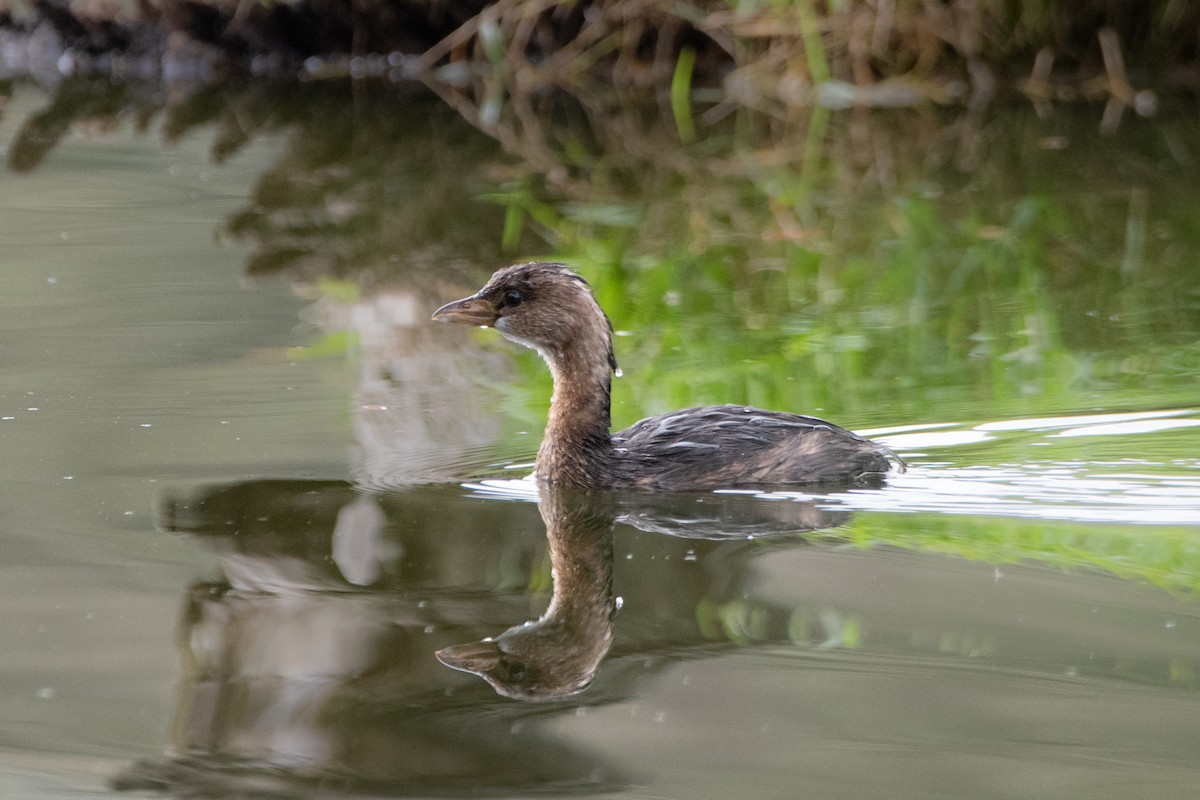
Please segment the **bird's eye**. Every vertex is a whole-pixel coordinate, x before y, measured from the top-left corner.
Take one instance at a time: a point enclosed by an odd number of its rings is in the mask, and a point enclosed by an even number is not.
[[[509,661],[505,660],[500,663],[501,671],[504,679],[510,682],[519,683],[526,681],[528,675],[528,671],[525,665],[521,662]]]
[[[520,291],[515,289],[510,289],[505,292],[502,298],[503,306],[510,308],[515,307],[521,304],[525,298],[524,294]]]

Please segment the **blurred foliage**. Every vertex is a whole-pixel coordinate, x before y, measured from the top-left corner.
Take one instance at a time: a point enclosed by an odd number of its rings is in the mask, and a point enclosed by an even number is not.
[[[518,103],[550,86],[619,105],[669,91],[682,134],[690,123],[689,97],[695,87],[726,103],[765,110],[813,105],[890,107],[930,102],[985,102],[1000,92],[1015,90],[1039,99],[1106,98],[1153,114],[1157,91],[1200,86],[1200,6],[1188,0],[1094,0],[1059,4],[1044,0],[617,0],[530,0],[411,2],[300,0],[237,3],[230,0],[144,0],[135,4],[28,0],[14,13],[0,5],[0,44],[13,43],[4,68],[36,73],[68,54],[68,73],[119,76],[165,73],[206,79],[225,74],[385,77],[398,81],[417,77],[447,86],[446,97],[488,130],[507,97]]]

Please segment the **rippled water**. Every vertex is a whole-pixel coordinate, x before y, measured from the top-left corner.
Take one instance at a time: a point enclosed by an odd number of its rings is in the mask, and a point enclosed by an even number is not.
[[[0,192],[0,795],[48,799],[157,791],[174,797],[443,796],[1192,798],[1200,784],[1200,300],[1187,209],[1130,214],[1130,196],[1097,188],[1100,234],[1060,238],[1026,258],[1019,286],[994,271],[961,306],[921,287],[934,279],[902,254],[927,239],[946,246],[897,187],[882,238],[888,262],[864,282],[853,240],[822,243],[843,268],[810,275],[803,259],[712,241],[691,273],[629,255],[622,271],[606,272],[607,254],[622,237],[563,226],[562,255],[580,260],[622,333],[613,413],[621,423],[685,403],[739,401],[820,413],[887,442],[910,463],[882,489],[541,497],[525,477],[549,393],[543,366],[489,336],[427,322],[429,310],[471,288],[509,256],[500,252],[506,208],[463,201],[497,189],[514,167],[431,104],[429,130],[370,127],[370,98],[309,98],[256,129],[261,104],[229,100],[241,127],[229,121],[175,138],[183,113],[139,130],[132,109],[57,126],[58,144]],[[456,646],[502,643],[520,663],[490,682],[448,667]],[[49,100],[21,89],[0,118],[0,148],[38,139],[29,134]],[[1192,193],[1193,171],[1142,165],[1155,198]],[[995,229],[956,245],[964,262],[1008,259]],[[381,170],[399,195],[428,199],[399,211],[369,182]],[[1141,225],[1155,244],[1130,267],[1129,236]],[[1077,195],[1050,182],[1041,202],[1070,209]],[[211,155],[237,131],[247,144],[218,164]],[[1117,278],[1076,276],[1113,263]],[[743,249],[767,266],[741,271]]]

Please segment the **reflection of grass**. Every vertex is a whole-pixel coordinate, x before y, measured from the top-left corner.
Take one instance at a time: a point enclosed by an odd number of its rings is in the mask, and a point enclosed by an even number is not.
[[[1003,518],[919,515],[861,515],[844,527],[820,536],[824,539],[844,540],[864,548],[883,545],[930,553],[941,553],[997,565],[1032,561],[1063,569],[1098,569],[1123,578],[1141,581],[1173,591],[1184,591],[1200,595],[1200,540],[1194,529],[1156,526],[1151,528]]]
[[[1100,570],[1128,580],[1142,582],[1194,599],[1200,592],[1200,543],[1195,530],[1180,528],[1138,528],[1010,519],[862,514],[844,528],[809,535],[810,540],[828,543],[848,542],[861,548],[884,546],[925,553],[936,553],[996,565],[1038,563],[1067,571]],[[828,609],[832,627],[808,603],[792,607],[770,604],[752,595],[719,602],[709,597],[701,599],[695,610],[698,630],[706,639],[744,647],[788,641],[806,649],[851,649],[886,646],[894,623],[832,607]],[[1200,689],[1200,668],[1184,655],[1149,661],[1130,651],[1097,652],[1081,672]],[[911,634],[906,647],[951,656],[1005,660],[1020,656],[1016,642],[970,627],[935,629],[927,624]],[[761,540],[763,550],[789,546],[777,541]]]
[[[553,256],[571,261],[590,279],[618,329],[631,333],[616,342],[628,378],[617,385],[614,412],[618,425],[671,407],[714,402],[742,402],[800,411],[819,411],[856,426],[961,418],[991,419],[1102,407],[1160,407],[1194,402],[1194,381],[1200,374],[1200,318],[1192,269],[1173,246],[1127,254],[1152,229],[1165,242],[1200,241],[1196,201],[1178,180],[1140,177],[1162,201],[1153,209],[1130,203],[1128,185],[1096,186],[1081,194],[1076,176],[1128,153],[1103,143],[1080,151],[1015,182],[1034,131],[1007,129],[1014,140],[979,167],[970,180],[896,160],[893,189],[846,189],[848,165],[829,152],[847,132],[812,121],[801,150],[786,154],[755,149],[753,136],[697,144],[696,162],[721,168],[703,173],[685,158],[650,173],[641,183],[653,193],[626,200],[613,177],[593,182],[587,204],[544,189],[506,203],[530,210],[527,220],[553,246]],[[544,403],[543,385],[531,403]]]

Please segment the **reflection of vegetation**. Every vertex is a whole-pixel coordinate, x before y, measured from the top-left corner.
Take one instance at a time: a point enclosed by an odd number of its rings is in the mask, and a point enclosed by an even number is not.
[[[889,546],[929,553],[941,553],[997,565],[1034,561],[1063,569],[1097,569],[1128,579],[1138,580],[1171,590],[1200,594],[1200,543],[1194,529],[1165,527],[1149,529],[1124,526],[1102,526],[1065,522],[1005,518],[953,516],[940,517],[895,515],[858,515],[849,525],[821,537],[846,541],[862,547]]]
[[[459,266],[468,285],[496,264],[501,243],[515,253],[570,259],[592,280],[618,328],[632,334],[617,341],[630,379],[617,382],[616,422],[691,403],[734,401],[828,413],[857,426],[962,416],[979,419],[1091,407],[1187,403],[1200,367],[1200,323],[1190,254],[1200,236],[1190,160],[1200,149],[1200,129],[1184,120],[1129,121],[1114,135],[1097,138],[1092,114],[1063,115],[1047,123],[1022,114],[950,116],[910,111],[864,117],[819,112],[787,122],[745,112],[698,127],[696,142],[682,149],[671,125],[633,111],[606,118],[567,96],[547,97],[504,153],[427,96],[328,81],[305,84],[257,84],[203,90],[169,105],[162,130],[170,140],[203,125],[215,125],[213,156],[224,159],[255,137],[288,132],[289,146],[275,168],[261,178],[251,204],[230,219],[226,232],[254,246],[249,272],[284,271],[318,281],[341,276],[369,290],[408,270]],[[68,81],[45,111],[30,118],[8,155],[13,164],[33,165],[76,120],[105,121],[136,111],[142,126],[156,113],[149,100],[130,90]],[[528,382],[512,387],[523,428],[541,414],[549,384],[539,365],[527,360]]]
[[[726,400],[797,409],[826,409],[857,424],[971,415],[982,418],[1090,407],[1101,392],[1107,405],[1178,404],[1193,400],[1192,381],[1200,371],[1200,318],[1184,245],[1200,236],[1190,184],[1147,168],[1180,146],[1189,153],[1200,141],[1195,128],[1166,124],[1158,140],[1139,128],[1115,139],[1096,139],[1088,117],[1060,120],[1050,127],[1015,114],[968,131],[909,114],[870,121],[814,118],[807,133],[762,135],[744,128],[662,159],[616,151],[590,165],[591,180],[544,186],[513,182],[499,198],[514,213],[544,238],[554,255],[573,261],[592,279],[617,328],[636,334],[617,342],[631,379],[617,384],[617,423],[679,405]],[[972,154],[965,174],[945,165],[965,150]],[[649,195],[623,188],[639,169]],[[957,133],[942,149],[916,145]]]
[[[426,96],[399,97],[389,91],[360,90],[348,96],[338,85],[290,84],[283,87],[263,86],[224,99],[217,116],[222,130],[217,147],[228,150],[232,138],[288,129],[292,135],[288,150],[273,169],[259,179],[252,206],[230,219],[229,234],[256,243],[256,253],[247,268],[252,274],[285,269],[298,276],[362,275],[391,263],[410,266],[424,250],[447,258],[488,257],[501,231],[494,212],[473,198],[485,191],[483,169],[496,156],[491,142],[454,123],[452,113]]]
[[[72,127],[86,121],[96,123],[101,127],[111,126],[116,121],[128,116],[134,117],[139,127],[144,127],[154,112],[156,104],[149,92],[141,92],[137,86],[116,84],[105,81],[80,80],[63,83],[45,108],[27,120],[13,142],[7,144],[7,166],[14,172],[27,172],[37,167],[70,131]]]
[[[1194,597],[1200,590],[1200,545],[1193,530],[1181,528],[1136,528],[986,517],[860,514],[845,528],[806,535],[816,544],[850,543],[862,549],[884,546],[922,553],[935,553],[996,565],[995,581],[1005,581],[1004,566],[1035,562],[1069,572],[1100,571]],[[750,594],[734,598],[703,597],[696,605],[696,622],[700,635],[712,642],[757,648],[785,641],[809,649],[884,649],[894,645],[894,622],[856,611],[856,604],[837,613],[833,606],[818,610],[802,602],[793,606]],[[918,628],[908,632],[903,647],[917,653],[1014,663],[1021,658],[1022,643],[998,635],[996,618],[976,618],[973,625],[939,624],[918,619]],[[1185,655],[1177,654],[1153,663],[1138,650],[1091,648],[1083,673],[1101,678],[1130,679],[1188,689],[1200,688],[1200,669]],[[772,552],[791,545],[761,540],[759,549]],[[1071,616],[1047,607],[1046,619],[1065,619]],[[1069,593],[1056,598],[1068,606],[1079,602]],[[949,591],[944,585],[934,589],[935,593]],[[1070,645],[1063,645],[1059,655],[1070,651]]]
[[[425,266],[495,258],[502,228],[493,206],[476,198],[487,193],[488,169],[495,169],[498,156],[494,142],[458,122],[454,113],[423,92],[400,92],[390,87],[329,82],[295,83],[256,82],[208,87],[167,101],[145,87],[83,79],[64,82],[44,108],[24,121],[7,154],[11,170],[33,170],[71,129],[104,130],[131,117],[144,130],[160,115],[162,136],[171,142],[202,128],[212,128],[212,155],[217,163],[229,159],[252,140],[290,134],[287,150],[275,168],[260,178],[251,205],[229,219],[226,233],[256,246],[247,271],[254,274],[281,271],[318,280],[347,274],[367,282],[381,269],[395,271],[417,262]]]

